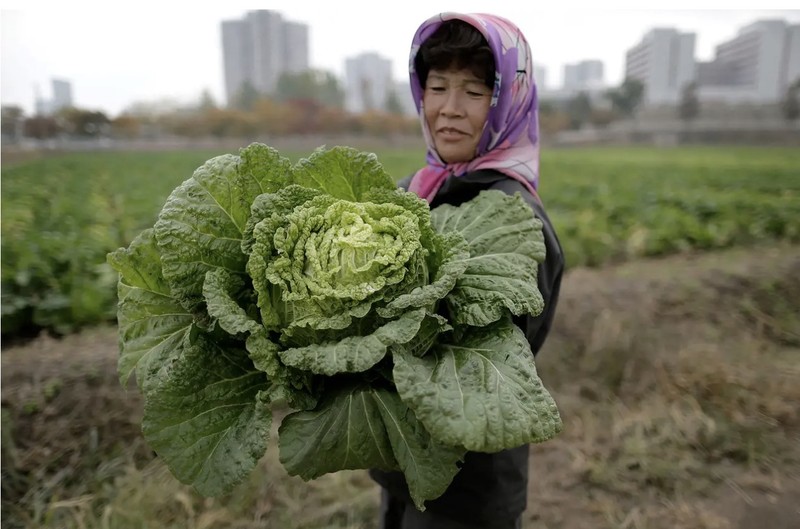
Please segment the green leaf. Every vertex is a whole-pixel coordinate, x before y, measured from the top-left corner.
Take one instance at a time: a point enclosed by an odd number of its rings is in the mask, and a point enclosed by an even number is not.
[[[247,254],[251,254],[254,237],[254,227],[263,220],[270,224],[266,229],[269,233],[274,233],[276,229],[285,223],[287,215],[297,207],[322,194],[320,190],[310,189],[295,185],[289,185],[273,193],[267,193],[257,196],[251,206],[251,215],[246,224],[242,242],[242,251]]]
[[[363,152],[349,147],[337,146],[330,149],[322,147],[315,150],[309,158],[299,160],[293,169],[293,182],[306,188],[318,189],[335,198],[361,203],[366,192],[373,188],[396,189],[396,185],[392,178],[387,174],[374,153]]]
[[[203,496],[215,496],[227,493],[250,473],[266,451],[271,425],[271,414],[264,391],[268,388],[266,375],[254,369],[243,349],[226,348],[201,337],[172,363],[157,385],[145,394],[145,405],[142,425],[145,438],[149,444],[164,461],[177,479],[193,487]]]
[[[245,273],[246,256],[242,251],[242,238],[250,213],[250,207],[256,196],[276,186],[286,175],[288,161],[278,157],[275,151],[259,154],[263,149],[253,147],[252,151],[244,150],[253,159],[246,159],[240,172],[240,158],[233,155],[223,155],[212,158],[194,172],[193,176],[172,192],[160,213],[154,229],[160,250],[164,275],[170,285],[173,296],[190,312],[198,312],[202,303],[202,285],[206,271],[220,268],[233,273]]]
[[[420,233],[420,238],[426,247],[433,243],[431,241],[436,233],[431,223],[431,211],[428,202],[412,192],[408,192],[404,190],[394,187],[391,190],[384,187],[375,187],[366,192],[363,201],[381,204],[386,203],[395,204],[412,213],[417,220]]]
[[[427,313],[420,327],[419,331],[412,340],[406,343],[391,346],[392,355],[396,355],[398,350],[402,350],[415,356],[422,356],[426,354],[438,339],[441,339],[440,334],[452,330],[446,318],[434,313]]]
[[[395,459],[404,474],[412,500],[420,511],[425,511],[424,502],[438,497],[445,492],[460,468],[457,463],[463,460],[466,451],[458,446],[447,446],[432,438],[421,422],[417,420],[414,413],[401,399],[397,393],[379,389],[373,391],[373,397],[378,404]]]
[[[193,317],[172,297],[168,286],[161,273],[160,259],[153,230],[148,228],[138,235],[127,248],[121,248],[109,254],[107,259],[110,265],[119,273],[118,290],[118,326],[120,349],[118,369],[121,384],[125,387],[135,370],[137,383],[141,389],[147,387],[152,377],[173,358],[180,354],[192,327]]]
[[[246,348],[256,368],[268,374],[270,379],[277,378],[284,367],[278,355],[280,348],[278,344],[270,340],[266,331],[262,329],[257,332],[252,333],[246,340]]]
[[[394,379],[399,395],[415,412],[417,416],[436,439],[448,445],[461,445],[472,451],[495,452],[529,443],[546,441],[556,436],[562,430],[562,423],[555,402],[538,377],[529,345],[522,331],[505,319],[486,328],[469,329],[457,344],[437,344],[422,358],[399,349],[394,355]]]
[[[387,470],[399,469],[403,471],[413,500],[419,510],[425,510],[424,502],[440,496],[446,489],[459,469],[457,463],[462,460],[465,453],[463,448],[444,446],[433,440],[411,411],[395,393],[362,385],[352,385],[330,392],[328,397],[313,411],[296,412],[284,418],[279,429],[280,460],[290,475],[297,475],[306,480],[314,479],[324,474],[341,470],[377,468]]]
[[[270,401],[285,400],[292,408],[301,409],[311,409],[316,405],[318,398],[311,390],[313,375],[287,366],[282,363],[279,357],[280,345],[270,340],[267,330],[263,328],[249,335],[246,341],[246,349],[256,368],[266,373],[272,384],[268,390],[268,397]]]
[[[467,269],[470,257],[467,243],[459,232],[450,232],[443,235],[436,235],[432,242],[435,249],[432,268],[436,271],[430,283],[420,285],[407,292],[394,297],[386,306],[377,309],[378,314],[383,317],[395,317],[404,311],[418,307],[433,307],[450,293]]]
[[[476,198],[459,206],[443,205],[432,210],[433,225],[440,234],[455,231],[461,233],[469,245],[469,257],[466,270],[446,299],[455,324],[483,326],[499,320],[508,311],[515,315],[538,315],[543,310],[544,302],[538,287],[538,265],[545,260],[545,247],[541,222],[520,195],[507,195],[499,190],[482,191]]]
[[[402,314],[398,319],[385,324],[367,336],[347,336],[337,341],[284,350],[279,352],[280,358],[286,365],[318,374],[330,376],[341,373],[363,372],[377,364],[385,355],[389,347],[411,341],[419,331],[426,312],[423,308]]]
[[[242,198],[251,197],[264,193],[275,193],[288,185],[292,184],[292,165],[290,160],[282,156],[276,149],[261,143],[252,143],[246,147],[240,150],[238,171],[243,183],[249,190],[241,195]],[[243,200],[241,205],[248,208],[253,201]]]
[[[231,335],[248,334],[257,332],[261,330],[261,325],[247,314],[246,310],[239,305],[237,299],[247,299],[241,293],[245,284],[240,276],[234,275],[223,269],[215,269],[207,271],[203,287],[203,293],[209,315],[216,320],[221,328]]]
[[[325,399],[312,411],[303,411],[290,414],[283,419],[279,431],[280,461],[290,475],[297,475],[307,480],[316,478],[327,473],[348,469],[363,469],[376,468],[390,470],[397,468],[374,391],[362,384],[329,391]]]

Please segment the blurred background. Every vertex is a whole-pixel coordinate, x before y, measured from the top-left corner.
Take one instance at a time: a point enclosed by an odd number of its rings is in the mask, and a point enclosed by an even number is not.
[[[634,9],[624,6],[593,9],[565,4],[551,11],[496,1],[490,10],[517,23],[531,42],[538,91],[541,140],[541,195],[566,252],[567,270],[552,335],[536,360],[540,375],[559,403],[566,430],[555,440],[533,447],[526,528],[745,529],[800,528],[800,156],[800,10],[708,9]],[[135,387],[123,387],[117,378],[116,274],[106,263],[106,253],[127,245],[142,229],[152,226],[169,193],[207,159],[262,141],[297,161],[321,145],[347,145],[376,153],[388,172],[399,180],[424,164],[425,148],[407,80],[408,53],[413,33],[423,20],[440,11],[482,12],[490,9],[484,2],[428,2],[369,8],[345,1],[312,7],[298,2],[273,2],[258,7],[233,1],[217,6],[139,4],[133,9],[32,2],[3,6],[2,20],[2,211],[2,528],[375,528],[379,493],[364,471],[338,472],[308,483],[285,474],[274,443],[250,479],[224,498],[203,498],[175,480],[140,435],[142,401]]]

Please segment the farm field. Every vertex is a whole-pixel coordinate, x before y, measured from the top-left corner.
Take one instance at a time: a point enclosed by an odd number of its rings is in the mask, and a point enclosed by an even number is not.
[[[800,242],[800,153],[789,148],[688,148],[660,150],[651,148],[559,150],[544,153],[541,164],[541,194],[564,247],[568,266],[597,266],[635,258],[753,244],[765,240]],[[2,247],[2,336],[35,333],[44,328],[64,334],[114,318],[116,273],[105,263],[106,253],[128,244],[140,230],[152,226],[169,193],[206,160],[221,152],[201,152],[79,153],[30,161],[3,168]],[[418,151],[388,150],[376,154],[390,175],[400,178],[412,172],[422,160]],[[281,152],[293,161],[311,152]]]
[[[789,148],[633,148],[556,150],[545,152],[541,162],[541,194],[564,247],[568,266],[597,266],[635,258],[754,244],[766,240],[800,242],[800,154]],[[106,253],[128,244],[140,230],[152,226],[169,193],[208,158],[224,153],[203,150],[198,152],[78,153],[30,161],[2,169],[2,335],[35,334],[41,327],[64,333],[114,318],[116,273],[105,262]],[[418,151],[388,150],[376,154],[389,174],[398,178],[408,175],[422,162]],[[286,151],[282,154],[294,161],[311,153]]]
[[[800,155],[789,148],[560,149],[542,154],[540,191],[567,253],[568,268],[552,336],[536,362],[543,381],[551,389],[564,417],[565,430],[555,441],[532,447],[531,484],[524,528],[717,529],[794,528],[800,521],[800,310]],[[273,446],[251,479],[223,498],[202,498],[175,481],[144,444],[139,431],[141,401],[135,388],[122,389],[116,375],[115,278],[104,256],[153,223],[169,192],[216,152],[144,153],[104,152],[43,158],[3,167],[2,194],[2,503],[2,528],[289,528],[374,528],[379,490],[362,471],[340,472],[309,483],[285,475]],[[403,177],[419,166],[419,152],[396,150],[376,153],[392,176]],[[310,153],[288,151],[283,153],[293,161]]]

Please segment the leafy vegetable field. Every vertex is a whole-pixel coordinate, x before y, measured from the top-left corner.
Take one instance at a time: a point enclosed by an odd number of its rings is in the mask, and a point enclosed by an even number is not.
[[[752,244],[768,240],[800,242],[800,154],[790,149],[720,147],[716,148],[618,148],[555,150],[544,152],[541,165],[541,193],[565,248],[568,267],[601,265],[640,257]],[[196,152],[78,153],[37,160],[2,169],[2,332],[5,337],[33,333],[44,327],[64,334],[85,326],[115,318],[117,273],[106,263],[106,253],[129,244],[137,233],[153,224],[170,191],[189,177],[204,161],[222,152]],[[410,173],[423,161],[420,151],[389,150],[376,153],[388,173],[397,179]],[[300,154],[284,152],[290,159],[297,160]]]

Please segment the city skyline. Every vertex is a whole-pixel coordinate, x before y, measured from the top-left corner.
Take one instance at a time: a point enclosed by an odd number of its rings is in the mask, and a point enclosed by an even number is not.
[[[122,27],[116,25],[113,40],[109,23],[119,23],[119,16],[101,9],[93,12],[94,34],[79,31],[82,24],[92,24],[80,18],[65,33],[51,21],[60,17],[37,18],[36,8],[2,12],[2,104],[18,104],[29,114],[33,111],[35,86],[44,91],[54,77],[72,82],[75,104],[84,108],[99,109],[114,116],[133,103],[172,99],[185,104],[199,100],[200,94],[207,89],[220,105],[225,101],[220,25],[223,20],[242,18],[250,8],[237,6],[233,3],[218,11],[193,11],[185,22],[195,28],[190,39],[176,38],[158,18],[150,25],[149,38],[129,43]],[[696,33],[695,57],[699,62],[713,59],[715,46],[734,37],[741,27],[758,19],[777,18],[793,23],[800,23],[800,10],[757,11],[753,10],[594,10],[589,17],[595,25],[604,26],[608,38],[598,39],[582,17],[576,18],[566,10],[537,11],[498,6],[494,11],[515,21],[528,36],[538,66],[545,68],[548,88],[562,86],[564,66],[598,59],[603,63],[605,85],[614,86],[622,81],[626,51],[637,43],[647,31],[656,27],[676,27],[679,31]],[[353,56],[373,52],[391,61],[394,81],[404,82],[409,42],[422,17],[407,16],[383,27],[363,27],[365,22],[341,16],[335,28],[320,21],[331,15],[326,7],[301,10],[296,4],[274,2],[267,6],[292,21],[309,25],[310,66],[332,72],[344,83],[346,61]],[[424,13],[442,12],[436,2],[426,2]],[[477,11],[475,3],[460,2],[462,11]],[[35,38],[39,32],[47,34],[47,43]],[[612,21],[625,30],[610,31]],[[352,32],[361,32],[361,38],[350,38]],[[549,35],[553,25],[561,31]],[[161,11],[169,22],[171,12]],[[319,44],[336,40],[336,46]]]

